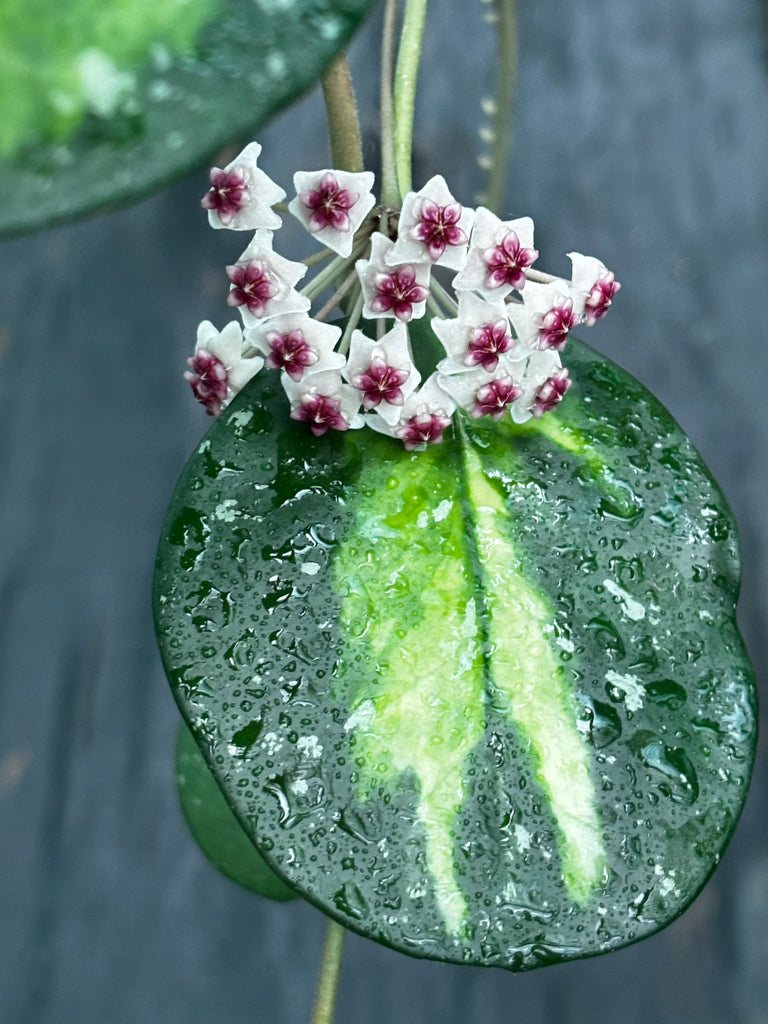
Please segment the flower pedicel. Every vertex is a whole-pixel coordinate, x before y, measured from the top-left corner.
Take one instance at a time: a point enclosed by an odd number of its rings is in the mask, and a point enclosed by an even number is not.
[[[578,325],[592,326],[606,313],[620,285],[600,260],[571,252],[571,281],[534,271],[533,222],[527,217],[504,221],[482,206],[475,210],[456,202],[442,176],[435,176],[418,192],[407,192],[400,212],[375,204],[372,173],[328,169],[294,174],[295,195],[286,208],[326,248],[301,262],[288,261],[273,250],[274,233],[282,223],[274,208],[286,195],[256,164],[262,148],[253,142],[225,168],[211,170],[211,187],[202,200],[212,227],[254,231],[253,239],[227,273],[230,281],[228,304],[238,308],[244,328],[234,320],[219,333],[208,321],[200,325],[196,350],[185,375],[199,401],[216,416],[257,372],[279,371],[290,407],[287,417],[306,423],[313,434],[367,427],[400,440],[409,451],[440,442],[457,408],[473,417],[509,415],[518,423],[543,415],[561,402],[572,382],[560,358],[570,331]],[[446,354],[423,381],[415,365],[409,323],[427,316]],[[437,267],[453,275],[452,295],[432,271]],[[300,291],[295,288],[308,269],[329,260]],[[347,316],[341,326],[325,321],[340,310]]]

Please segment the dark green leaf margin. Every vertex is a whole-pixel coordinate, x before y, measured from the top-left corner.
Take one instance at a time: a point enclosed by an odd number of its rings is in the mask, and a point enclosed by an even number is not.
[[[260,895],[279,901],[288,901],[299,895],[271,871],[237,820],[187,726],[182,723],[179,729],[176,750],[176,777],[181,806],[188,825],[205,856],[224,874]]]

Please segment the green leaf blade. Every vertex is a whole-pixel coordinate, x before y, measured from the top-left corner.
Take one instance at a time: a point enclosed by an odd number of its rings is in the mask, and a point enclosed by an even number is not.
[[[573,341],[568,362],[577,381],[560,409],[533,426],[466,420],[460,433],[424,453],[409,453],[367,430],[309,440],[300,425],[286,424],[284,398],[275,378],[256,379],[216,423],[181,477],[159,553],[155,603],[161,649],[178,701],[221,767],[227,795],[272,867],[314,903],[349,927],[417,956],[522,969],[604,952],[653,933],[681,913],[708,878],[729,839],[745,796],[755,743],[754,684],[734,616],[739,554],[727,506],[694,449],[660,405],[624,372]],[[264,726],[246,750],[232,743],[256,716]]]

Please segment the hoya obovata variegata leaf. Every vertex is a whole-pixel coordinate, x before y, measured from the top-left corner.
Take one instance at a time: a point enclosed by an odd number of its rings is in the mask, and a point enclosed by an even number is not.
[[[728,505],[691,444],[661,405],[627,373],[573,339],[566,353],[575,383],[557,410],[527,425],[458,416],[444,443],[414,454],[368,429],[314,437],[289,418],[277,375],[261,372],[215,423],[181,474],[157,555],[155,609],[162,655],[179,705],[237,816],[272,868],[315,904],[349,928],[415,956],[523,969],[613,950],[656,931],[681,914],[708,878],[731,835],[746,795],[755,745],[754,684],[734,615],[739,579],[737,540]]]
[[[137,197],[180,178],[238,138],[249,136],[271,115],[312,85],[373,4],[373,0],[184,0],[103,0],[96,4],[89,0],[38,0],[31,32],[29,6],[25,0],[6,0],[0,30],[0,95],[13,96],[0,123],[0,235],[21,233]]]

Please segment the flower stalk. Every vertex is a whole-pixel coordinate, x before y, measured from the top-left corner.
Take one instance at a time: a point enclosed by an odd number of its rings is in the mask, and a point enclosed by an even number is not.
[[[353,332],[357,327],[361,318],[364,301],[361,291],[351,309],[348,321],[341,338],[337,349],[340,354],[345,356],[349,353],[350,341]]]
[[[502,204],[506,179],[506,170],[511,142],[511,131],[517,71],[518,50],[517,39],[517,0],[495,0],[496,26],[496,46],[497,50],[495,99],[493,113],[493,130],[486,196],[486,203],[490,209],[499,212]]]
[[[369,243],[369,233],[367,232],[360,238],[356,239],[351,254],[347,256],[336,256],[328,266],[322,269],[302,291],[308,298],[313,300],[335,281],[347,275],[348,271],[354,267],[356,259],[363,253]]]
[[[346,277],[319,311],[315,315],[315,320],[323,322],[333,310],[339,305],[344,297],[358,280],[356,272],[353,268]]]
[[[555,276],[538,270],[533,268],[525,268],[525,275],[527,279],[539,283],[546,284],[550,284],[557,280]]]
[[[403,197],[398,187],[395,150],[393,83],[395,39],[397,16],[399,4],[398,0],[387,0],[385,8],[382,42],[380,93],[380,132],[381,154],[381,200],[386,207],[398,208]]]
[[[455,317],[457,313],[458,305],[456,301],[438,281],[433,277],[431,281],[431,288],[434,296],[438,302],[442,303],[445,308]]]
[[[333,250],[329,248],[325,248],[319,251],[301,259],[300,261],[308,268],[312,267],[328,258],[332,255]]]
[[[396,173],[400,195],[404,196],[412,190],[412,144],[416,89],[427,9],[427,0],[406,0],[405,10],[396,66],[394,92],[394,126]]]

